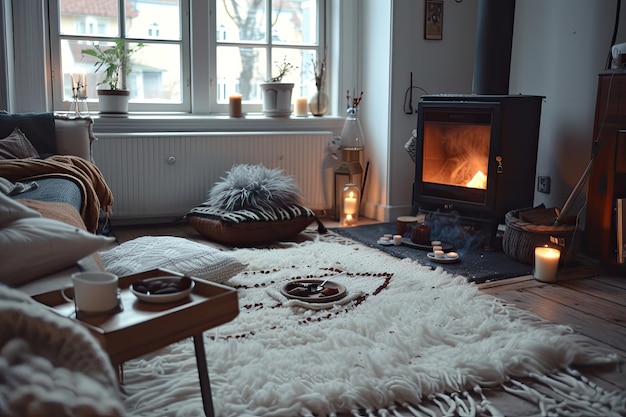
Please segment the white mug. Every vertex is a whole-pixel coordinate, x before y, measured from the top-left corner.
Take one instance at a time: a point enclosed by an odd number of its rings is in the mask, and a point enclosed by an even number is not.
[[[95,271],[81,272],[72,274],[72,284],[74,292],[73,298],[68,296],[65,291],[69,286],[63,289],[62,294],[66,300],[75,303],[76,310],[87,313],[99,313],[113,311],[118,305],[118,278],[114,273]]]

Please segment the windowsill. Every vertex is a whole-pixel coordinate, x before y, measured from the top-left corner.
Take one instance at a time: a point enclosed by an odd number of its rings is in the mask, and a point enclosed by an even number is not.
[[[197,115],[170,113],[157,114],[151,113],[129,113],[128,115],[110,116],[95,114],[89,115],[94,121],[93,129],[95,134],[114,133],[176,132],[208,132],[212,131],[229,132],[245,132],[252,131],[256,132],[307,131],[333,131],[336,135],[340,135],[344,122],[344,118],[335,116],[314,117],[316,116],[267,117],[259,113],[246,115],[241,118],[234,118],[224,115]]]

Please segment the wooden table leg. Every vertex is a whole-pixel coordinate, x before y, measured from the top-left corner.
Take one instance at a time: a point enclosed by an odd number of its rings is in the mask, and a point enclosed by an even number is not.
[[[194,345],[199,379],[204,411],[207,417],[214,417],[214,411],[209,376],[203,337],[202,333],[193,336]]]

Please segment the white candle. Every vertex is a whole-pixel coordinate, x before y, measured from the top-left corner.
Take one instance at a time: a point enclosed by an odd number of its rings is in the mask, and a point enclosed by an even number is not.
[[[394,235],[393,236],[393,241],[394,245],[398,246],[402,244],[402,235],[398,234]]]
[[[555,281],[556,279],[558,266],[560,258],[560,251],[557,249],[546,247],[535,247],[535,263],[533,276],[536,280],[547,282]]]
[[[357,211],[357,199],[354,197],[345,197],[344,202],[344,213],[347,214],[354,215]]]
[[[242,117],[242,95],[240,94],[234,94],[229,97],[229,113],[230,117]]]
[[[307,116],[308,112],[308,99],[305,97],[300,97],[296,99],[296,101],[295,112],[296,116]]]

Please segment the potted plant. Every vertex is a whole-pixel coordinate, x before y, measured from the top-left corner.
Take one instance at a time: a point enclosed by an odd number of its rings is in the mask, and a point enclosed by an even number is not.
[[[284,58],[282,63],[277,65],[279,74],[264,83],[260,84],[263,101],[263,112],[266,116],[275,117],[288,117],[291,113],[291,109],[292,91],[294,87],[294,83],[286,83],[282,82],[283,77],[296,68]]]
[[[144,47],[144,43],[139,43],[133,48],[128,48],[125,40],[120,38],[116,38],[113,46],[105,49],[94,43],[92,48],[82,50],[82,54],[91,56],[97,59],[94,65],[96,74],[100,70],[104,69],[106,75],[104,80],[98,83],[98,85],[106,85],[108,88],[97,89],[99,100],[101,113],[127,113],[130,93],[126,88],[125,81],[126,77],[131,71],[130,60],[132,55],[140,49]]]

